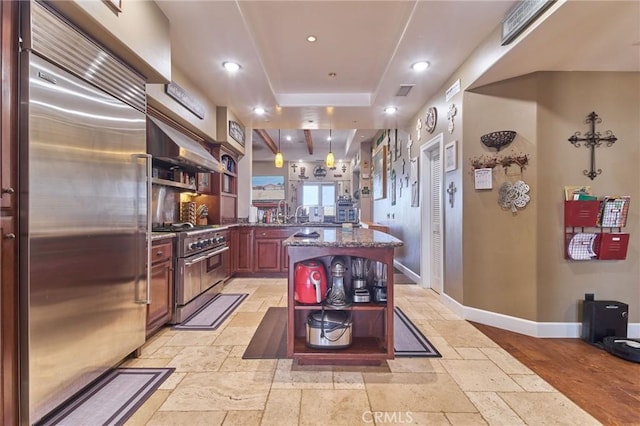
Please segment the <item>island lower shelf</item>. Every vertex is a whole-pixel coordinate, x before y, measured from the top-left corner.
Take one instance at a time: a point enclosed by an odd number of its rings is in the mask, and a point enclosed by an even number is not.
[[[354,337],[351,347],[344,349],[325,349],[309,348],[306,344],[306,339],[303,335],[302,337],[295,337],[293,347],[293,358],[297,359],[301,364],[308,363],[344,363],[365,364],[369,361],[373,361],[373,364],[377,364],[389,358],[387,349],[384,344],[384,340],[373,337]]]

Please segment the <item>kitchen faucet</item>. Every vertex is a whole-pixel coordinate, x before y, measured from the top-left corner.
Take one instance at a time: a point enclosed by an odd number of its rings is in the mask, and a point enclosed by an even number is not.
[[[296,207],[295,213],[294,215],[295,223],[298,223],[298,218],[299,210],[302,208],[304,208],[304,205],[300,205]]]
[[[277,208],[277,219],[276,217],[277,222],[281,223],[285,223],[287,222],[286,211],[286,205],[287,207],[286,200],[282,199],[278,201]],[[285,207],[281,211],[281,206]]]

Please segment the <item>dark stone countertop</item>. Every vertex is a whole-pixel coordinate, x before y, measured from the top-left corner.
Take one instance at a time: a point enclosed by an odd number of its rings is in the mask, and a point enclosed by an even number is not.
[[[349,231],[341,228],[334,229],[320,228],[311,229],[319,234],[317,238],[292,236],[283,241],[284,246],[332,247],[370,247],[374,248],[397,247],[404,245],[402,241],[386,233],[369,229],[359,228],[355,228]]]
[[[152,232],[151,236],[151,240],[152,242],[161,240],[166,239],[170,239],[176,237],[176,233],[172,232]]]
[[[278,228],[278,227],[282,228],[286,227],[303,228],[311,227],[316,228],[341,228],[343,224],[335,223],[313,222],[306,222],[302,223],[239,223],[234,226],[241,227],[266,227],[271,228],[273,227]],[[360,227],[359,223],[351,225],[355,228]]]

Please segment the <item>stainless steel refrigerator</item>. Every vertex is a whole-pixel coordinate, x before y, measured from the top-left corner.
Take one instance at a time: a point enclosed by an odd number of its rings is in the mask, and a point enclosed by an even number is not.
[[[21,59],[20,164],[20,193],[21,377],[21,422],[30,424],[36,422],[144,344],[148,280],[146,268],[149,253],[146,242],[148,231],[149,159],[146,155],[146,99],[143,78],[80,33],[41,3],[24,2],[21,9],[23,24]]]

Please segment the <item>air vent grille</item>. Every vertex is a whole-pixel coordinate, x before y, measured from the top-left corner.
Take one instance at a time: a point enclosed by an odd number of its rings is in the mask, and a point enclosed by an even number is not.
[[[413,84],[401,84],[395,96],[399,96],[406,97],[415,85]]]

